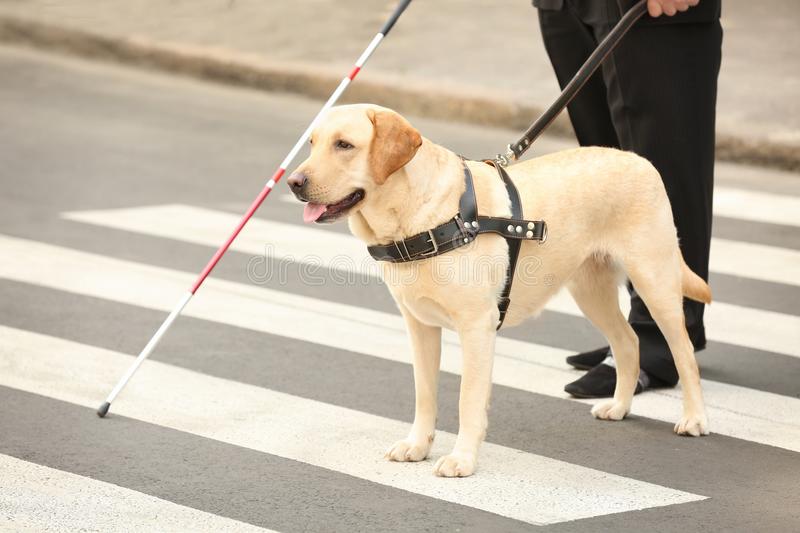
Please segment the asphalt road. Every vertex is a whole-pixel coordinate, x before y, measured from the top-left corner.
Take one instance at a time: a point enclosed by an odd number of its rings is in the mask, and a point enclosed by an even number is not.
[[[146,341],[317,110],[319,103],[284,95],[268,95],[9,48],[0,48],[0,485],[0,530],[327,531],[797,531],[800,527],[800,275],[800,181],[796,175],[732,165],[719,165],[711,284],[717,301],[709,309],[709,348],[699,354],[713,434],[701,439],[678,438],[670,432],[680,406],[678,391],[651,391],[636,397],[632,417],[616,425],[592,420],[587,403],[567,399],[561,387],[579,375],[565,366],[563,356],[603,341],[563,298],[549,307],[538,321],[503,333],[498,345],[489,433],[477,474],[470,479],[444,480],[432,476],[432,459],[417,465],[384,463],[383,450],[406,431],[413,414],[413,382],[402,327],[386,288],[370,272],[354,274],[363,251],[341,227],[303,227],[300,208],[279,190],[267,202],[104,421],[93,411]],[[517,133],[410,118],[426,136],[471,157],[491,156]],[[458,353],[447,339],[440,388],[440,419],[435,460],[457,430]],[[545,138],[536,147],[541,154],[567,145]]]

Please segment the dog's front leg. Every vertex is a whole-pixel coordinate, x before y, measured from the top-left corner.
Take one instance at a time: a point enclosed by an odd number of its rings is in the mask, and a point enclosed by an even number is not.
[[[453,451],[448,455],[441,457],[437,462],[434,469],[437,475],[447,477],[465,477],[473,474],[477,464],[477,456],[479,447],[484,438],[488,424],[488,411],[490,398],[494,347],[496,334],[495,327],[496,322],[489,319],[492,315],[476,321],[463,328],[459,328],[459,336],[461,341],[463,354],[463,365],[459,404],[459,431]]]
[[[386,457],[393,461],[421,461],[427,457],[434,439],[437,410],[437,393],[441,351],[441,328],[425,325],[400,306],[409,332],[413,351],[413,368],[415,384],[415,398],[416,402],[414,422],[407,438],[396,442],[386,453]]]

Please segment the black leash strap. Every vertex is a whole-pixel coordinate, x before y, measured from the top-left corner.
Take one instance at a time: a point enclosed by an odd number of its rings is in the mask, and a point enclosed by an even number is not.
[[[617,24],[598,46],[570,81],[556,100],[529,128],[517,142],[508,145],[505,154],[497,154],[494,161],[499,165],[504,167],[514,161],[518,160],[539,136],[566,107],[573,99],[588,80],[616,47],[624,36],[643,15],[647,11],[646,0],[641,0],[631,8],[630,8]]]

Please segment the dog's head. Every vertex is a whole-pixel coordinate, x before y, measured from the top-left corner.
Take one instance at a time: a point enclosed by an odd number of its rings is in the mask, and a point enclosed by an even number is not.
[[[357,211],[368,201],[374,191],[385,184],[390,176],[406,165],[414,156],[422,143],[422,137],[403,117],[393,111],[375,106],[354,105],[337,107],[330,111],[312,133],[310,140],[312,146],[310,156],[287,178],[287,183],[297,198],[307,204],[304,211],[304,221],[309,222],[333,222]]]

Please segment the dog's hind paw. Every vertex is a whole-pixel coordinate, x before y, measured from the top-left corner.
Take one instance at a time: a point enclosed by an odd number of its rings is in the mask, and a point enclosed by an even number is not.
[[[427,440],[422,442],[415,442],[408,439],[398,440],[391,448],[386,451],[385,456],[389,461],[406,462],[415,462],[424,460],[427,457],[431,447],[431,441]]]
[[[679,422],[675,425],[674,430],[678,435],[684,435],[696,437],[709,434],[707,417],[703,414],[699,415],[684,415]]]
[[[451,454],[441,457],[435,465],[434,472],[437,476],[444,477],[468,477],[474,473],[476,466],[476,459],[474,454],[462,453],[455,452]]]
[[[612,420],[616,421],[621,420],[628,414],[630,407],[619,401],[613,399],[598,403],[592,407],[591,414],[596,418],[606,420]]]

